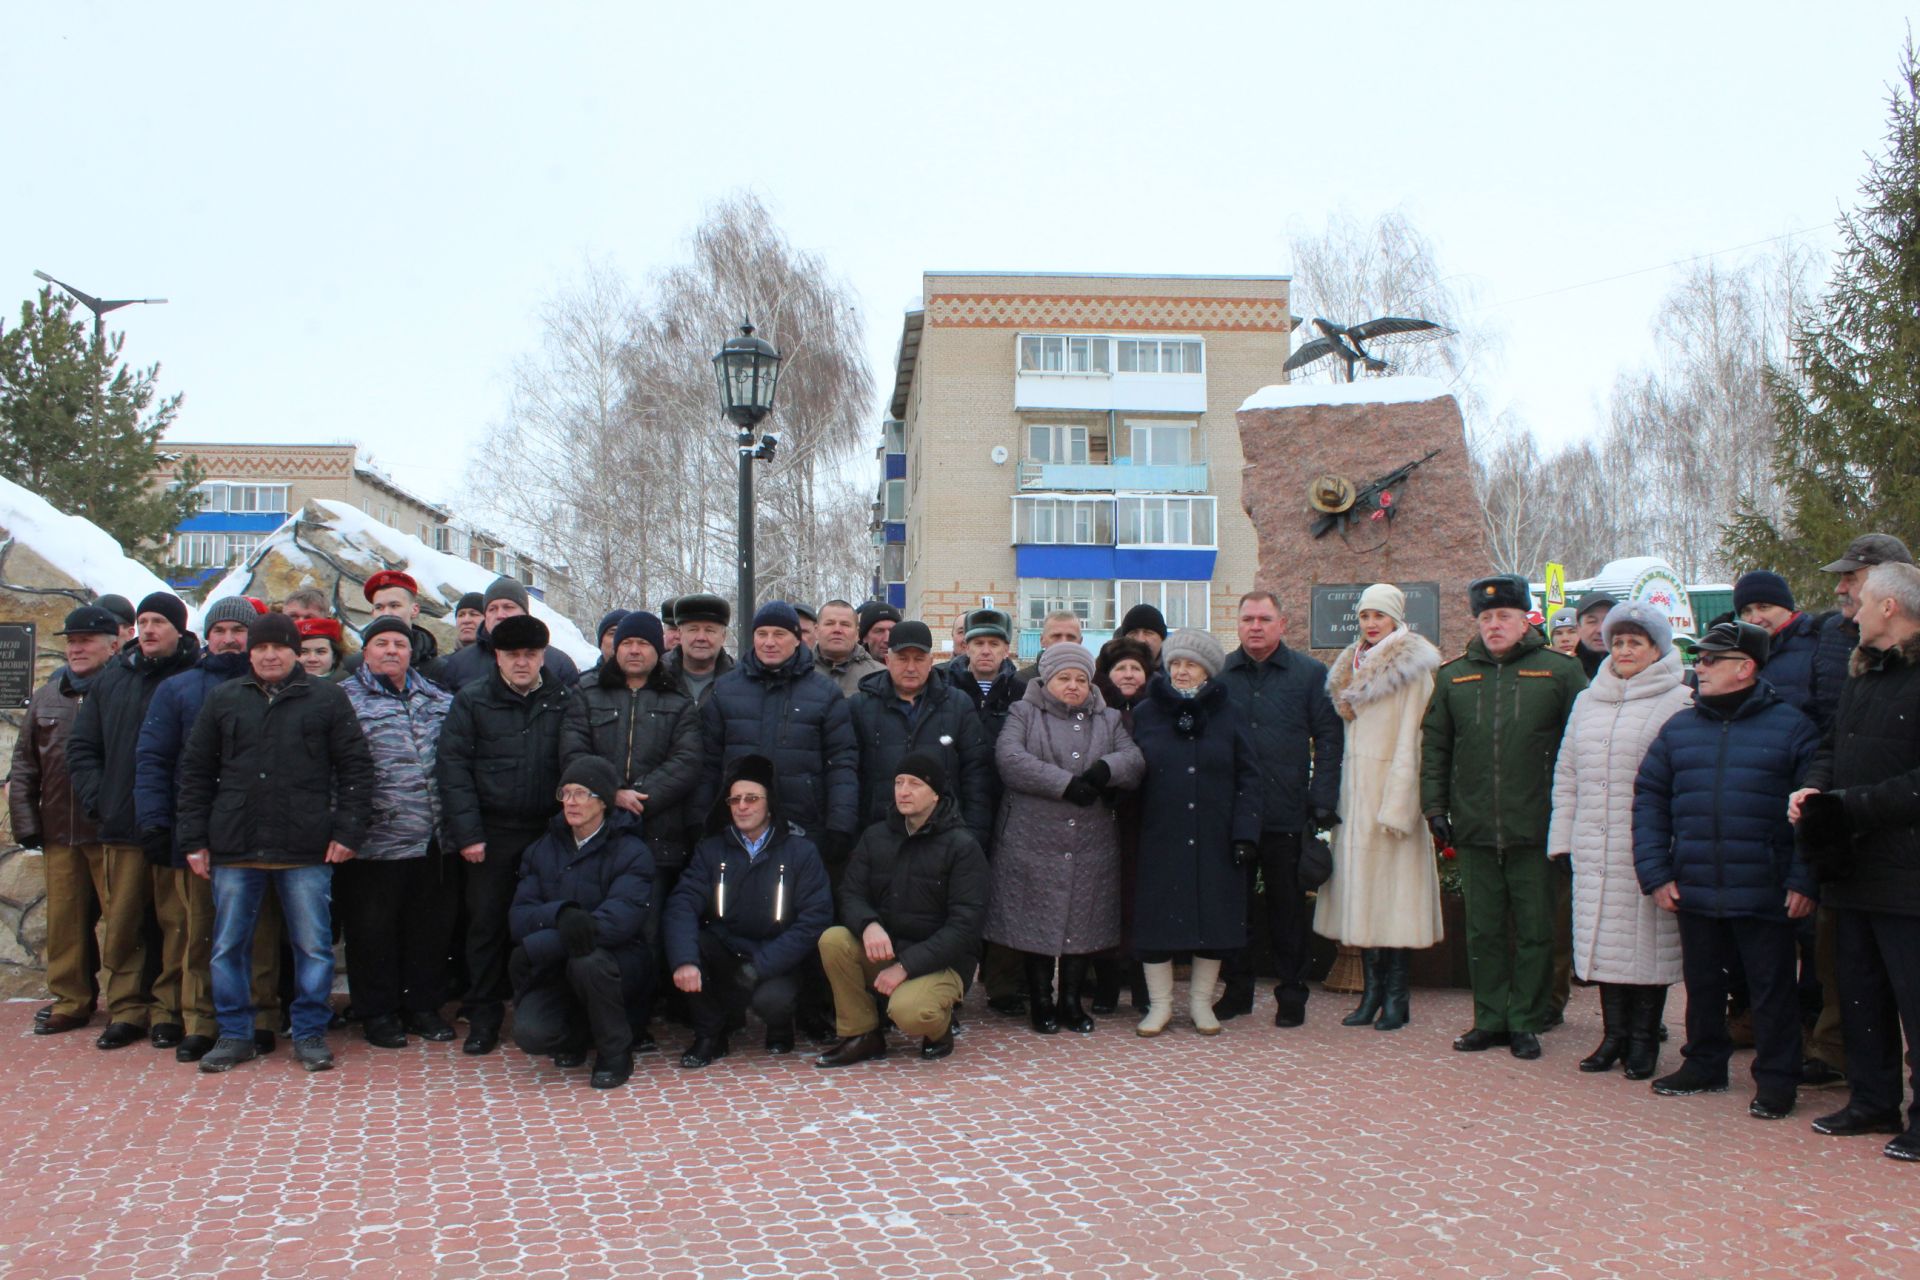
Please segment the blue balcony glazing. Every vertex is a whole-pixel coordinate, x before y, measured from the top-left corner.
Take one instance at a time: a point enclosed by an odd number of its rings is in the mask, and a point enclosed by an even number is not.
[[[1134,465],[1123,460],[1115,464],[1059,464],[1024,461],[1019,464],[1017,481],[1022,490],[1072,492],[1097,492],[1204,493],[1209,491],[1209,466],[1205,463],[1178,465]]]

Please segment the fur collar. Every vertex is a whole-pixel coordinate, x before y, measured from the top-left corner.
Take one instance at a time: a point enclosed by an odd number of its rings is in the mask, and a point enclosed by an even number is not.
[[[1850,656],[1849,669],[1850,675],[1858,676],[1870,671],[1882,670],[1891,665],[1920,666],[1920,633],[1916,633],[1889,649],[1880,650],[1858,645]]]
[[[1344,719],[1352,720],[1362,707],[1392,696],[1416,681],[1434,672],[1441,664],[1441,654],[1431,643],[1411,630],[1404,630],[1384,639],[1370,660],[1356,669],[1355,658],[1361,643],[1357,639],[1344,650],[1329,673],[1327,687],[1336,709]]]

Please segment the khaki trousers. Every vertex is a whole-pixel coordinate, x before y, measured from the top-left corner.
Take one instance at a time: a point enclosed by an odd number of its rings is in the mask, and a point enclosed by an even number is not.
[[[76,1018],[91,1015],[98,1003],[99,954],[93,926],[100,916],[100,897],[96,886],[103,882],[105,845],[95,843],[79,845],[45,845],[47,986],[54,999],[53,1013]]]
[[[833,926],[823,934],[817,947],[834,996],[837,1034],[843,1037],[864,1035],[878,1027],[878,1016],[871,991],[872,979],[893,962],[876,963],[868,959],[859,940],[844,926]],[[937,1038],[947,1034],[951,1009],[961,1001],[964,991],[960,975],[949,969],[904,980],[887,999],[888,1017],[908,1035]]]
[[[149,996],[142,991],[142,973],[147,958],[143,929],[152,902],[153,874],[139,845],[101,844],[99,859],[88,859],[96,891],[102,904],[103,926],[100,948],[101,966],[106,975],[106,1001],[108,1020],[145,1028],[150,1025],[152,1010]]]
[[[181,1008],[187,1035],[219,1037],[211,985],[210,964],[214,922],[214,911],[211,882],[185,869],[165,873],[174,876],[184,909],[185,928],[179,940],[181,950],[177,959],[170,955],[162,970],[177,966],[180,972]],[[267,892],[262,898],[253,941],[251,987],[255,1030],[275,1031],[280,1025],[281,1003],[278,978],[282,924],[277,896]],[[167,942],[171,950],[176,939],[169,933]]]

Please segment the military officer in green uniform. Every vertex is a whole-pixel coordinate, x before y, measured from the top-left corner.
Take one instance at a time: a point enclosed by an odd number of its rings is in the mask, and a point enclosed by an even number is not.
[[[1546,637],[1529,624],[1530,590],[1523,577],[1503,575],[1476,580],[1468,588],[1477,631],[1463,655],[1440,668],[1424,722],[1421,806],[1436,840],[1457,850],[1465,902],[1469,964],[1475,1003],[1474,1027],[1452,1042],[1455,1051],[1474,1052],[1505,1044],[1516,1058],[1537,1059],[1550,1008],[1554,938],[1552,874],[1545,847],[1557,750],[1575,698],[1587,683],[1578,660],[1550,649]]]

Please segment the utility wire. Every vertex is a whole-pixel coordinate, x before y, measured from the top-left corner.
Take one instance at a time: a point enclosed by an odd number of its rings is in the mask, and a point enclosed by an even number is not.
[[[1731,253],[1775,243],[1814,231],[1819,227],[1809,227],[1794,230],[1764,239],[1703,253],[1594,280],[1563,286],[1537,293],[1491,303],[1471,310],[1469,314],[1541,299],[1693,263]]]

